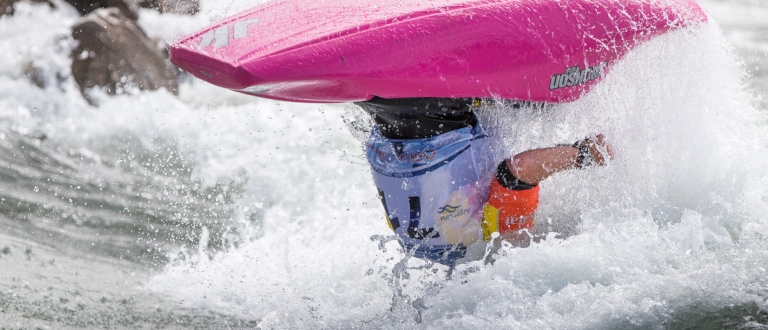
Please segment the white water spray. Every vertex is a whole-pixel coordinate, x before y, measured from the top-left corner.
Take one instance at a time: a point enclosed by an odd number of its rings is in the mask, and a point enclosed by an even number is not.
[[[385,252],[365,238],[374,235],[389,235],[364,164],[356,157],[313,165],[320,169],[343,167],[343,177],[309,176],[319,184],[297,192],[302,206],[284,203],[266,210],[264,236],[203,262],[175,264],[153,280],[149,287],[178,296],[191,306],[204,305],[261,320],[261,326],[345,327],[398,328],[405,325],[439,329],[499,326],[514,328],[613,328],[697,322],[711,315],[728,315],[728,308],[744,309],[736,315],[765,309],[764,281],[768,254],[763,238],[767,231],[768,190],[762,169],[768,168],[767,142],[764,116],[754,108],[754,98],[744,91],[742,72],[717,26],[712,24],[661,36],[641,46],[613,66],[607,78],[593,92],[578,101],[546,111],[536,110],[486,109],[481,119],[496,131],[509,155],[531,148],[575,141],[590,133],[604,132],[617,150],[617,158],[610,166],[560,174],[543,183],[536,230],[549,238],[526,249],[502,247],[493,265],[478,262],[460,265],[449,280],[440,266],[428,267],[414,259],[401,262],[403,255],[395,242],[384,243]],[[287,161],[278,166],[301,166]]]

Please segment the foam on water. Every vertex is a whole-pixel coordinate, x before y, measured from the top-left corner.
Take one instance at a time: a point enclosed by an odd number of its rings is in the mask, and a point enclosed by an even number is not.
[[[180,97],[161,91],[101,98],[95,108],[83,101],[69,74],[68,52],[73,46],[68,27],[77,16],[71,12],[20,3],[15,17],[0,19],[0,47],[14,51],[1,52],[0,91],[0,132],[31,136],[42,133],[54,156],[91,159],[77,173],[94,183],[103,180],[146,185],[135,188],[162,211],[195,213],[194,204],[210,201],[228,206],[201,215],[200,244],[191,244],[173,255],[173,261],[151,279],[146,288],[177,298],[184,306],[206,308],[257,321],[264,327],[476,328],[487,327],[574,329],[690,326],[695,324],[746,325],[766,322],[768,251],[768,180],[763,174],[768,165],[765,115],[755,108],[755,97],[745,92],[743,71],[716,24],[670,34],[646,43],[614,66],[603,83],[580,101],[548,110],[488,108],[481,112],[482,122],[493,130],[509,155],[531,148],[575,141],[590,133],[605,132],[618,154],[611,166],[559,174],[544,182],[536,230],[549,238],[522,250],[503,245],[492,264],[477,262],[461,265],[447,278],[445,268],[405,257],[388,229],[359,144],[344,124],[356,118],[354,107],[278,103],[234,94],[193,80],[182,83]],[[142,11],[141,26],[170,40],[225,15],[253,5],[250,1],[202,1],[203,15],[191,18]],[[176,187],[189,184],[224,186],[211,196],[199,199],[172,198]],[[222,251],[209,250],[217,221],[236,228]],[[127,163],[131,171],[117,171],[106,159]],[[139,150],[151,150],[149,159],[131,156]],[[169,174],[159,175],[154,166],[166,166]],[[36,86],[30,76],[42,77],[43,88]],[[181,172],[192,178],[187,181],[173,179]],[[24,70],[32,62],[33,74]],[[133,172],[146,180],[129,177]]]
[[[428,328],[476,328],[500,325],[511,328],[609,328],[695,325],[702,321],[724,325],[765,321],[768,251],[765,236],[768,232],[768,181],[763,174],[768,162],[765,116],[755,108],[754,97],[744,91],[742,69],[715,23],[665,35],[643,45],[613,66],[606,80],[590,94],[576,102],[545,111],[530,109],[485,109],[482,121],[496,132],[509,155],[531,148],[573,141],[589,133],[604,132],[618,153],[611,166],[559,174],[542,184],[542,204],[537,214],[537,231],[548,235],[548,239],[523,250],[503,243],[493,265],[476,262],[458,266],[453,275],[446,279],[444,269],[404,257],[396,242],[381,239],[367,240],[371,235],[389,235],[371,181],[358,155],[332,159],[325,155],[329,146],[352,139],[337,131],[318,137],[335,142],[306,151],[305,158],[289,150],[277,150],[268,166],[296,172],[251,185],[243,203],[263,193],[272,196],[273,203],[255,205],[264,218],[258,234],[241,246],[211,256],[196,253],[172,264],[152,280],[148,287],[176,296],[187,306],[204,306],[260,320],[263,327],[351,327],[398,328],[405,324]],[[264,149],[305,132],[288,126],[281,133],[260,141]],[[344,153],[359,155],[360,145],[344,143]],[[296,105],[284,105],[284,112],[305,116]],[[243,164],[249,173],[259,173],[261,169]],[[300,125],[307,119],[292,119],[292,125]]]

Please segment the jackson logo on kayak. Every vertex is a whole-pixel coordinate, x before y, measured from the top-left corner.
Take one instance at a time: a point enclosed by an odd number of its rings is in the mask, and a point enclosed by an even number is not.
[[[598,65],[581,70],[579,65],[565,69],[565,73],[553,75],[551,78],[550,86],[550,90],[554,90],[562,88],[580,85],[597,79],[603,76],[606,63],[601,61]]]
[[[230,41],[230,36],[234,40],[245,38],[248,36],[248,27],[252,24],[256,24],[260,21],[257,19],[251,19],[234,23],[234,27],[231,36],[230,33],[230,24],[224,24],[217,28],[207,32],[202,37],[198,46],[198,50],[209,46],[213,44],[215,49],[217,49],[228,46]]]

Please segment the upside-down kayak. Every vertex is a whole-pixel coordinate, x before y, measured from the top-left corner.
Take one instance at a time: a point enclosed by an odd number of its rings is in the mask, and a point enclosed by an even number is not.
[[[240,92],[272,99],[306,102],[340,102],[368,100],[372,98],[447,97],[497,98],[556,103],[576,100],[599,82],[613,62],[644,41],[666,32],[707,21],[706,15],[694,1],[688,0],[350,0],[318,1],[275,0],[231,17],[182,39],[171,47],[171,61],[181,68],[210,83]]]

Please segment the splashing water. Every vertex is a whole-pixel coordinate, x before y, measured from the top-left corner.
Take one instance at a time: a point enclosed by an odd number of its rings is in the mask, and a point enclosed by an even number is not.
[[[526,249],[513,248],[504,242],[492,265],[479,261],[458,266],[448,278],[444,268],[406,257],[391,238],[375,237],[374,244],[364,238],[374,233],[387,234],[371,183],[358,156],[328,163],[317,162],[309,177],[293,177],[294,185],[309,179],[320,183],[312,189],[297,190],[299,204],[282,203],[265,211],[263,236],[232,250],[171,265],[148,286],[178,296],[186,304],[226,310],[248,318],[259,319],[262,327],[398,328],[406,325],[437,329],[500,326],[511,328],[620,328],[766,324],[766,283],[768,218],[768,181],[761,170],[768,167],[768,144],[764,114],[756,110],[754,98],[744,91],[742,70],[716,24],[711,24],[659,37],[643,45],[614,65],[604,83],[579,101],[545,110],[494,108],[481,111],[482,122],[494,131],[508,156],[526,149],[573,141],[591,133],[604,132],[617,150],[617,159],[607,167],[559,174],[542,184],[542,204],[538,212],[536,230],[549,238]],[[326,168],[341,168],[342,177],[329,177],[318,174]],[[285,166],[306,166],[289,162]]]
[[[589,134],[604,133],[613,144],[618,156],[609,166],[559,174],[543,182],[535,230],[548,238],[523,250],[504,243],[488,264],[479,261],[460,265],[449,275],[445,267],[405,256],[388,229],[359,142],[368,123],[354,107],[277,103],[233,94],[196,81],[185,81],[178,98],[163,91],[100,98],[97,108],[84,103],[69,74],[67,55],[73,45],[67,34],[75,13],[23,4],[15,17],[0,19],[0,47],[13,50],[0,55],[0,99],[0,177],[3,212],[0,223],[16,235],[44,240],[53,234],[71,254],[92,253],[137,261],[159,269],[145,288],[171,297],[187,307],[207,309],[251,321],[263,328],[477,328],[493,326],[524,329],[719,328],[760,328],[768,324],[766,269],[768,265],[768,180],[763,173],[768,164],[765,114],[757,110],[757,99],[745,90],[743,69],[716,23],[680,31],[647,42],[614,65],[603,83],[579,101],[545,110],[490,107],[478,113],[508,156],[527,149],[572,142]],[[141,26],[171,40],[210,21],[254,4],[244,1],[202,1],[204,16],[176,17],[142,11]]]

